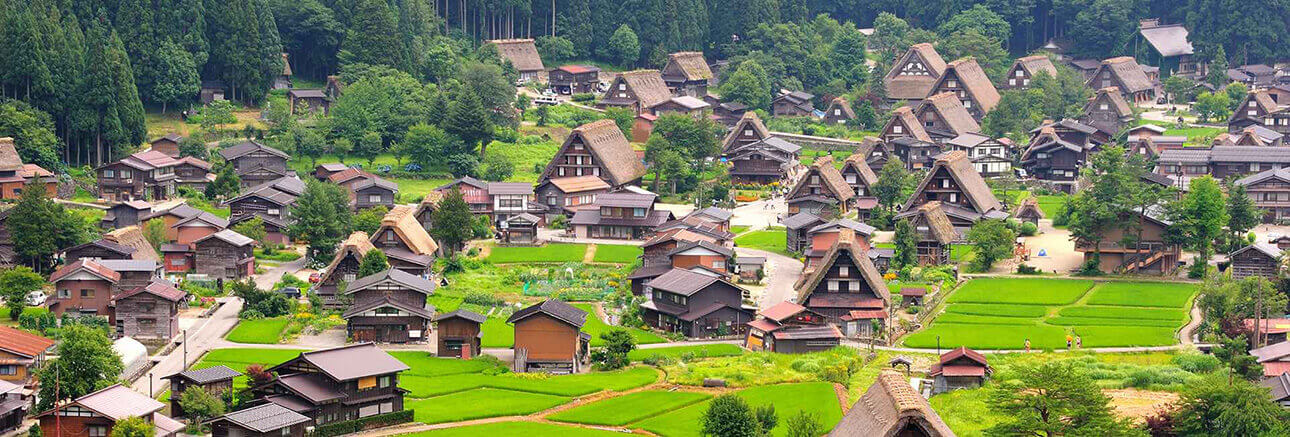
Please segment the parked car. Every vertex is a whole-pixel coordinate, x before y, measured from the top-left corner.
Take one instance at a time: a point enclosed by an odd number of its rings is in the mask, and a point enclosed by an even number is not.
[[[534,99],[532,103],[539,105],[559,105],[559,100],[552,96],[539,96]]]
[[[309,282],[312,283],[317,283],[321,281],[321,272],[316,272],[309,275]]]
[[[28,306],[41,306],[47,301],[47,296],[44,292],[40,290],[36,290],[29,293],[26,298]]]

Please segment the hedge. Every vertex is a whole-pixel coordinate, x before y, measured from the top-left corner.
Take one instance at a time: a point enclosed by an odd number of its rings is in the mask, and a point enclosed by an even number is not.
[[[406,409],[401,411],[376,415],[358,419],[321,425],[316,428],[308,437],[329,437],[360,432],[368,429],[391,426],[413,421],[414,410]]]

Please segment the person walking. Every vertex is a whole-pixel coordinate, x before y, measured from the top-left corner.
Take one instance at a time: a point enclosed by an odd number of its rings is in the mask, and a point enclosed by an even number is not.
[[[1029,353],[1031,350],[1031,343],[1030,341],[1027,337],[1024,342],[1024,347],[1026,352]]]
[[[1066,336],[1066,340],[1068,351],[1072,348],[1073,337],[1069,334],[1067,334]]]
[[[1082,337],[1076,334],[1075,339],[1075,344],[1077,349],[1082,349]]]

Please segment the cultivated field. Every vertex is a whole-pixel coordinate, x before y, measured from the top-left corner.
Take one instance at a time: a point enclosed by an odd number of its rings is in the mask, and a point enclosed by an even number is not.
[[[1032,349],[1057,349],[1066,347],[1066,335],[1081,336],[1084,347],[1160,346],[1174,344],[1176,331],[1186,324],[1191,301],[1197,289],[1191,284],[1156,282],[1095,282],[1087,280],[1029,279],[973,279],[952,293],[943,311],[927,328],[908,336],[903,343],[908,347],[931,348],[939,346],[943,348],[962,346],[979,349],[1023,349],[1026,338],[1030,340]]]

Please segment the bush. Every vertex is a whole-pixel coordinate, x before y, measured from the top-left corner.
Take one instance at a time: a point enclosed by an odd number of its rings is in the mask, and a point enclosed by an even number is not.
[[[1216,356],[1194,353],[1184,353],[1173,356],[1172,362],[1183,370],[1194,373],[1209,373],[1217,370],[1222,366],[1220,361]]]
[[[486,307],[503,306],[506,304],[505,300],[489,293],[480,291],[469,291],[463,298],[463,303],[473,304]]]
[[[589,93],[576,93],[571,96],[571,100],[574,102],[584,103],[587,102],[591,102],[595,100],[595,94]]]
[[[1034,223],[1026,222],[1021,224],[1018,230],[1019,234],[1023,236],[1032,236],[1036,235],[1038,231],[1038,227]]]
[[[414,409],[401,411],[371,416],[354,420],[330,423],[317,426],[310,437],[329,437],[360,432],[368,429],[391,426],[413,421]]]
[[[1038,268],[1024,264],[1019,264],[1016,269],[1016,273],[1020,274],[1029,275],[1034,275],[1039,273]]]

